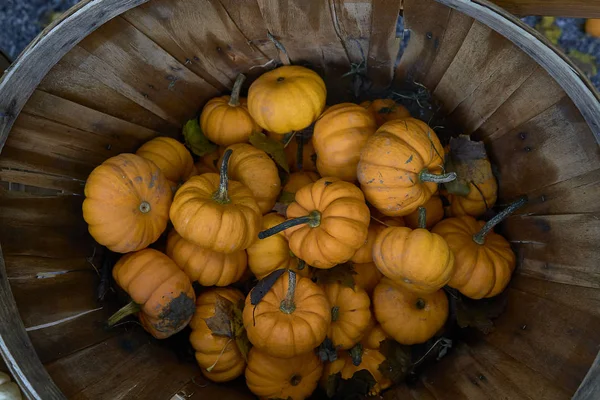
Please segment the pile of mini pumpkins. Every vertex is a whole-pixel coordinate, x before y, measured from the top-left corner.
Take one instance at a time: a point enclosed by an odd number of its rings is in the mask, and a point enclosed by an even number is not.
[[[464,195],[445,193],[446,205],[441,201],[442,185],[456,179],[456,172],[444,172],[444,149],[434,131],[426,123],[411,117],[406,109],[388,98],[359,104],[344,103],[326,107],[326,86],[317,73],[301,66],[283,66],[262,75],[249,86],[248,99],[240,98],[243,75],[236,81],[232,94],[212,99],[204,107],[198,120],[203,136],[220,147],[195,161],[183,143],[169,137],[158,137],[144,144],[135,154],[121,154],[100,164],[87,179],[83,215],[95,240],[114,252],[125,253],[112,270],[116,283],[130,296],[131,302],[111,318],[111,324],[126,315],[136,312],[143,327],[156,338],[166,338],[190,325],[192,332],[190,339],[203,374],[215,382],[227,382],[245,373],[248,388],[260,398],[304,399],[335,373],[348,380],[357,371],[367,369],[376,381],[372,395],[392,385],[379,368],[386,357],[378,350],[382,340],[391,339],[405,345],[422,343],[433,337],[445,324],[449,308],[444,286],[448,285],[474,300],[494,296],[505,290],[515,266],[515,257],[507,241],[491,228],[521,203],[513,205],[486,223],[476,220],[496,202],[497,186],[488,161],[484,181],[472,182]],[[250,136],[263,132],[270,142],[285,143],[289,175],[264,151],[248,143]],[[313,274],[344,265],[352,270],[354,286],[332,281],[323,283],[312,279]],[[337,351],[337,360],[323,363],[314,350],[328,339]],[[230,285],[253,276],[259,281],[247,295]],[[149,248],[172,223],[164,252]],[[196,297],[192,284],[196,280],[203,288]]]

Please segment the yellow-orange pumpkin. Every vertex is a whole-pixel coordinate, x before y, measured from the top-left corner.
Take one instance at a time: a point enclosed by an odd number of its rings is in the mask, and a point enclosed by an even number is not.
[[[416,294],[401,286],[395,285],[388,279],[384,278],[376,287],[373,294],[373,302],[375,317],[380,324],[384,332],[399,343],[409,345],[425,342],[436,334],[444,325],[449,313],[447,296],[442,289],[429,294]]]
[[[444,215],[444,211],[443,204],[441,198],[437,195],[433,195],[427,202],[422,205],[426,211],[426,223],[425,228],[430,229],[438,222],[443,219]],[[415,210],[414,212],[405,216],[404,219],[406,226],[412,229],[415,229],[419,227],[419,211]]]
[[[373,245],[378,234],[385,229],[385,226],[373,220],[369,223],[367,238],[364,245],[359,248],[350,260],[354,263],[369,263],[373,262]]]
[[[172,193],[167,179],[155,163],[133,154],[121,154],[107,160],[93,170],[87,180],[84,191],[86,197],[83,203],[83,217],[87,224],[91,236],[100,244],[115,252],[124,253],[140,250],[155,242],[165,229],[169,218],[169,209],[171,205]]]
[[[366,101],[360,104],[364,108],[371,112],[374,117],[378,127],[389,121],[410,117],[409,111],[403,106],[397,103],[392,99],[377,99],[372,101]]]
[[[319,75],[310,69],[300,66],[283,66],[265,73],[253,82],[249,89],[248,96],[248,110],[258,125],[268,131],[280,134],[284,134],[296,130],[304,129],[313,123],[320,115],[325,105],[326,95],[325,83]]]
[[[302,172],[294,172],[290,174],[287,182],[283,188],[283,192],[295,194],[301,188],[319,180],[320,176],[315,172],[307,171]]]
[[[246,251],[242,250],[227,254],[200,247],[184,239],[173,229],[168,236],[166,254],[184,271],[191,281],[196,281],[203,286],[227,286],[235,282],[239,281],[246,271],[247,263]]]
[[[449,193],[446,196],[450,204],[446,209],[446,212],[449,217],[455,217],[465,215],[476,217],[483,215],[489,209],[495,205],[497,198],[497,191],[498,187],[494,176],[490,174],[490,178],[483,182],[475,183],[470,181],[469,186],[470,191],[467,196],[462,196]]]
[[[597,38],[600,37],[600,19],[587,19],[585,23],[585,31],[587,34]]]
[[[139,148],[136,154],[155,163],[163,173],[169,182],[173,192],[181,184],[194,174],[194,165],[192,156],[183,144],[173,138],[167,137],[157,137],[147,142]]]
[[[334,176],[346,181],[353,182],[357,180],[357,167],[362,149],[377,128],[374,118],[371,113],[360,106],[352,103],[343,103],[332,106],[320,116],[315,125],[313,140],[314,147],[317,154],[317,170],[321,176]]]
[[[376,285],[379,283],[383,276],[373,261],[368,263],[353,263],[353,269],[355,273],[353,276],[356,287],[365,290],[369,294],[371,294]]]

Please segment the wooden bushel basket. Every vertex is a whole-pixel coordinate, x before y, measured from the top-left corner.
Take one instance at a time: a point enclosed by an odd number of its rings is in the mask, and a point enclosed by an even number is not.
[[[509,14],[483,0],[404,0],[403,13],[411,39],[398,62],[400,40],[396,36],[396,21],[400,11],[401,0],[237,0],[86,0],[77,5],[39,36],[4,75],[0,90],[0,350],[8,368],[30,399],[243,399],[252,397],[242,386],[203,384],[196,364],[180,362],[172,350],[127,324],[108,331],[102,326],[117,305],[97,301],[99,255],[81,217],[82,187],[90,171],[102,161],[121,152],[133,152],[143,142],[157,135],[177,136],[183,124],[210,98],[229,89],[238,72],[247,73],[250,81],[279,62],[308,65],[325,77],[331,99],[352,101],[347,82],[339,79],[352,65],[366,62],[366,74],[375,88],[399,87],[407,81],[423,83],[442,106],[442,112],[474,138],[484,141],[499,173],[500,203],[527,193],[531,202],[502,226],[518,256],[518,267],[508,290],[508,307],[489,336],[473,332],[413,385],[396,387],[384,395],[390,399],[568,399],[600,399],[598,360],[590,372],[600,345],[600,104],[598,95],[576,67],[544,39]],[[284,54],[267,38],[270,32],[286,48]]]

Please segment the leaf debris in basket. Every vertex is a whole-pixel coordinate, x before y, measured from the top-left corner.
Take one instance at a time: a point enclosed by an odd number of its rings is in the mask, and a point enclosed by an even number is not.
[[[474,300],[461,295],[450,298],[450,304],[451,310],[456,317],[456,321],[459,327],[464,328],[470,327],[475,328],[486,334],[491,333],[494,329],[494,324],[492,320],[502,314],[506,307],[507,303],[507,294],[504,292],[499,295],[488,299]]]
[[[257,148],[264,151],[271,156],[276,163],[284,170],[288,173],[290,172],[288,163],[287,158],[285,154],[284,145],[280,142],[275,140],[268,137],[262,132],[253,132],[250,136],[249,140],[252,145]]]
[[[379,365],[379,371],[386,377],[396,384],[401,382],[404,380],[412,365],[410,348],[408,346],[402,345],[391,339],[387,339],[381,342],[380,351],[384,356],[387,359]]]
[[[295,193],[288,192],[286,191],[282,191],[280,196],[278,200],[278,203],[280,203],[288,205],[295,201]]]
[[[467,196],[471,190],[469,184],[472,183],[476,186],[494,177],[492,170],[483,142],[471,141],[468,135],[460,135],[459,138],[450,138],[450,151],[445,162],[445,168],[446,172],[456,172],[458,176],[456,180],[444,184],[446,189],[451,193],[462,196]]]
[[[314,279],[316,283],[321,284],[335,283],[338,282],[342,285],[347,287],[354,288],[355,286],[354,275],[358,274],[354,270],[352,262],[345,262],[347,263],[337,265],[330,269],[319,269],[315,270],[314,275]]]
[[[337,360],[337,350],[334,346],[332,340],[327,336],[324,341],[319,346],[317,350],[318,355],[322,362],[332,362]]]
[[[363,399],[370,395],[373,388],[377,382],[371,373],[365,368],[354,373],[350,379],[343,379],[340,372],[328,376],[326,386],[326,392],[328,397],[337,400],[356,400]]]
[[[229,300],[217,294],[215,304],[215,312],[213,316],[204,320],[211,331],[213,335],[233,338],[233,327],[232,329],[234,314],[234,304]]]
[[[209,141],[202,131],[197,117],[187,121],[183,128],[183,134],[186,145],[194,154],[200,157],[213,152],[217,149],[217,145]]]

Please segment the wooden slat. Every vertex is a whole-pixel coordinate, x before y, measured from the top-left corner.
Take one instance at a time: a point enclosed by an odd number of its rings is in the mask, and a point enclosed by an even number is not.
[[[523,194],[523,190],[534,191],[595,170],[600,162],[600,155],[596,141],[578,110],[574,106],[570,99],[565,99],[523,124],[499,137],[495,136],[486,142],[489,156],[499,168],[499,182],[500,192],[503,198],[510,199]]]
[[[437,55],[444,38],[450,18],[451,9],[432,0],[405,0],[403,4],[404,29],[410,29],[410,38],[407,46],[403,53],[395,72],[394,82],[398,84],[406,82],[422,82],[426,74]]]
[[[514,14],[522,16],[532,15],[565,17],[580,18],[600,18],[600,0],[490,0],[494,3]]]
[[[564,91],[547,72],[538,66],[533,72],[495,111],[487,120],[477,128],[473,135],[476,140],[491,139],[504,134],[529,120],[563,99],[567,95]]]
[[[351,63],[358,64],[366,62],[369,46],[369,39],[371,32],[371,20],[372,6],[371,2],[367,2],[342,0],[334,0],[330,2],[333,18],[333,23],[337,33],[345,48],[348,58]]]
[[[600,352],[599,352],[593,364],[581,385],[578,390],[574,395],[573,400],[593,400],[597,399],[597,396],[600,391]]]
[[[598,333],[600,329],[600,318],[553,301],[511,288],[509,292],[508,303],[505,313],[495,321],[496,330],[488,335],[480,335],[481,339],[515,359],[519,363],[535,371],[569,394],[574,393],[591,365],[598,349]]]
[[[40,228],[43,227],[67,227],[75,229],[87,229],[81,213],[83,198],[74,196],[44,197],[25,197],[18,194],[7,193],[7,194],[0,196],[0,224],[7,227],[16,227],[31,226]]]
[[[405,384],[401,384],[387,391],[383,395],[383,400],[438,400],[420,381],[418,381],[409,385]]]
[[[11,168],[61,176],[65,178],[71,178],[84,181],[93,169],[91,165],[46,154],[20,149],[16,147],[5,146],[0,157],[0,167],[5,168]]]
[[[174,2],[169,0],[159,0],[131,10],[123,17],[182,64],[220,91],[230,88],[237,75],[242,72],[246,73],[252,66],[264,64],[270,60],[261,50],[247,39],[232,20],[224,7],[217,1],[199,0],[182,0]],[[265,72],[261,69],[255,69],[255,74]],[[197,104],[198,108],[203,104]]]
[[[556,282],[596,288],[600,288],[600,272],[598,268],[598,243],[600,239],[600,214],[567,214],[565,215],[533,216],[518,215],[509,218],[504,225],[503,233],[516,247],[520,263],[518,273]]]
[[[391,83],[393,78],[396,60],[400,46],[401,40],[396,37],[396,26],[401,4],[401,0],[374,0],[372,3],[371,20],[371,30],[368,55],[367,60],[367,75],[371,80],[375,89],[387,87]]]
[[[72,194],[83,195],[83,192],[85,181],[53,175],[30,171],[24,171],[8,169],[0,169],[0,181],[23,184],[43,188],[59,190],[67,194]]]

